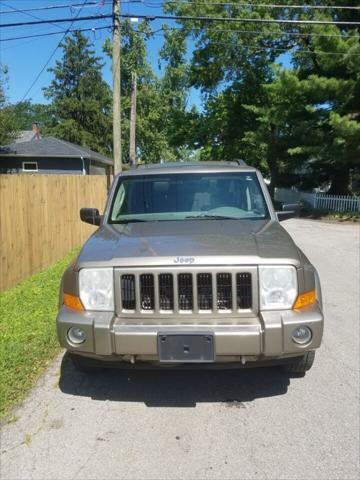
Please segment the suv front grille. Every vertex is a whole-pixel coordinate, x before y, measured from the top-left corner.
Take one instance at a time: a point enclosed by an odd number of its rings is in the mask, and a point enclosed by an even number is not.
[[[141,273],[136,275],[125,273],[120,274],[121,311],[129,313],[153,313],[157,312],[178,313],[233,313],[254,309],[253,292],[253,273],[244,271],[232,273],[218,270],[218,272],[182,273]],[[249,269],[254,272],[253,268]]]
[[[209,273],[199,273],[197,276],[197,286],[198,302],[198,306],[199,310],[212,310],[212,275]]]
[[[184,274],[178,274],[178,296],[179,310],[189,311],[193,309],[193,280],[191,274],[186,273]]]
[[[121,290],[122,302],[122,306],[124,310],[131,310],[135,309],[136,305],[135,300],[135,275],[122,275],[121,280]]]
[[[240,309],[246,309],[251,308],[252,304],[252,292],[251,273],[238,273],[236,277],[237,293],[237,304]]]
[[[160,310],[173,310],[174,306],[173,278],[172,274],[160,274],[158,278],[159,280],[159,302]]]
[[[155,306],[154,283],[154,276],[151,274],[142,274],[140,277],[140,302],[142,310],[154,310]]]
[[[232,310],[232,283],[231,274],[227,273],[217,273],[217,308],[220,310]]]

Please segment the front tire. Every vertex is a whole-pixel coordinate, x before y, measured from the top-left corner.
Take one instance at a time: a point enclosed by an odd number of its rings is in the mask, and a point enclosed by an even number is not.
[[[284,371],[287,373],[301,374],[305,374],[312,366],[314,362],[315,356],[315,351],[308,351],[302,356],[295,359],[291,362],[284,365]]]

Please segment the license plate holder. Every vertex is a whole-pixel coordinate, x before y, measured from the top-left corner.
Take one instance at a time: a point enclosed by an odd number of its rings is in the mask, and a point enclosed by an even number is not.
[[[158,337],[158,357],[160,362],[169,363],[211,363],[215,361],[215,354],[214,335],[212,332],[192,333],[187,333],[181,332],[177,333],[165,332],[159,332]]]

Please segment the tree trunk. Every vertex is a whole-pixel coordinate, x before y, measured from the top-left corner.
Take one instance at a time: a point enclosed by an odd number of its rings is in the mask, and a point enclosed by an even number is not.
[[[348,168],[345,167],[340,170],[335,171],[333,175],[330,189],[328,193],[331,195],[349,195],[350,176],[350,172]]]

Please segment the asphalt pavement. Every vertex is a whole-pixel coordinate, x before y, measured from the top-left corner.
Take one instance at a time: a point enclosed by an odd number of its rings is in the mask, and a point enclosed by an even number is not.
[[[293,378],[274,368],[221,371],[102,371],[90,377],[77,372],[63,353],[46,372],[28,398],[14,413],[17,420],[2,427],[0,479],[45,479],[269,479],[359,479],[359,247],[360,230],[358,225],[331,223],[295,219],[283,222],[297,243],[318,269],[322,281],[326,320],[323,344],[317,353],[314,366],[303,378]]]

